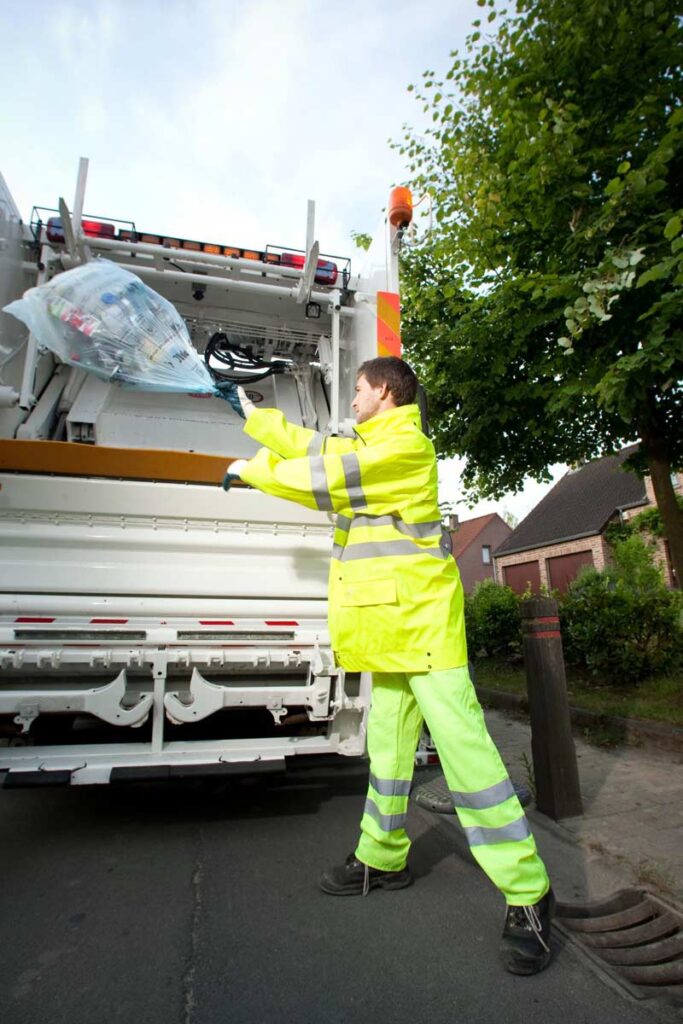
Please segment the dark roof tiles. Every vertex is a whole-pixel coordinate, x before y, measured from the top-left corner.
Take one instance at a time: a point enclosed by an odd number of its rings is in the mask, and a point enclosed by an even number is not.
[[[496,556],[542,547],[581,537],[599,534],[617,509],[646,503],[645,482],[632,472],[622,468],[623,461],[636,450],[637,445],[632,445],[613,455],[591,461],[577,469],[568,471],[562,478],[496,550]]]

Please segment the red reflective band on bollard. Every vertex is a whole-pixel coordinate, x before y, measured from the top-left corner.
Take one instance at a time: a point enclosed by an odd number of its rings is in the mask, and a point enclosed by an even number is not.
[[[559,628],[559,617],[555,616],[543,616],[531,619],[523,620],[523,631],[524,635],[533,635],[545,638],[560,638],[561,634]]]

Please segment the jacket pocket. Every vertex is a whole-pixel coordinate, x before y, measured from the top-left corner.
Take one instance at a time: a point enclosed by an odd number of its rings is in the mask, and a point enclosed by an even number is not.
[[[390,577],[383,579],[376,579],[360,580],[350,583],[344,583],[341,589],[340,604],[345,607],[354,607],[378,605],[388,605],[397,604],[396,581]]]

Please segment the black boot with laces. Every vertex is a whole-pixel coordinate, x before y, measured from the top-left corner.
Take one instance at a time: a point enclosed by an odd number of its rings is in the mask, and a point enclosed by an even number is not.
[[[358,860],[353,852],[347,858],[344,864],[326,869],[323,873],[320,880],[320,886],[324,893],[336,895],[367,895],[371,889],[380,887],[387,890],[403,888],[412,884],[412,876],[407,866],[398,871],[385,871],[373,868]]]
[[[532,975],[544,969],[549,963],[551,956],[550,943],[551,920],[555,906],[554,893],[550,890],[538,903],[528,906],[508,906],[500,947],[500,957],[505,969],[511,973],[519,975]]]

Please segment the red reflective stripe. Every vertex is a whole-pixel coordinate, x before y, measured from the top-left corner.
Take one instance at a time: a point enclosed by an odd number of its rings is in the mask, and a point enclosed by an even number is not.
[[[90,620],[90,624],[127,624],[129,620],[127,619],[101,618],[93,618]]]
[[[297,626],[300,624],[296,621],[268,621],[268,620],[264,623],[268,626]]]
[[[559,616],[547,616],[545,617],[539,617],[529,620],[534,623],[559,623]]]
[[[55,617],[31,617],[24,616],[15,618],[15,623],[52,623],[55,621]]]
[[[561,634],[559,630],[530,630],[524,635],[528,636],[532,636],[537,639],[540,638],[560,638]]]
[[[233,626],[235,623],[231,620],[199,620],[199,624],[203,626]]]

